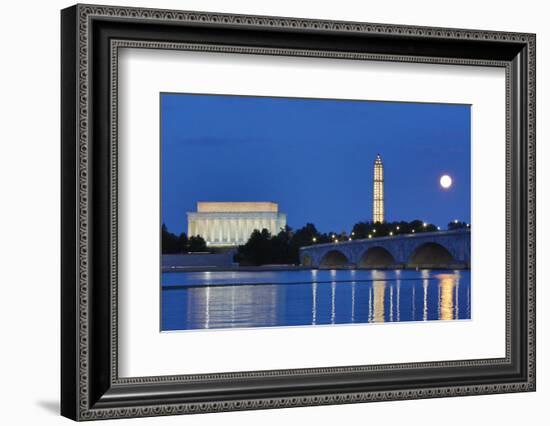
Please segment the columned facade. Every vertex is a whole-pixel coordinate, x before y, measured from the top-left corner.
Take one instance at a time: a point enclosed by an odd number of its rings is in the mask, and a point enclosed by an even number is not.
[[[188,228],[188,236],[195,236],[199,235],[206,241],[208,246],[235,246],[245,244],[254,230],[266,229],[272,234],[278,234],[286,225],[286,214],[278,212],[278,204],[269,202],[198,202],[197,207],[197,212],[187,212]]]

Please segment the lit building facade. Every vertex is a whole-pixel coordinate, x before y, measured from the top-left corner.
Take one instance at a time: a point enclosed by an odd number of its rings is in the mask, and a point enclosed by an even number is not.
[[[380,223],[384,222],[384,187],[383,168],[383,164],[381,158],[379,154],[377,154],[374,164],[373,189],[373,223],[380,222]]]
[[[286,225],[286,214],[278,212],[278,204],[270,202],[197,202],[197,212],[187,212],[188,230],[188,236],[195,236],[199,235],[206,241],[208,246],[220,247],[227,246],[235,246],[245,244],[254,230],[266,229],[272,234],[278,234]]]

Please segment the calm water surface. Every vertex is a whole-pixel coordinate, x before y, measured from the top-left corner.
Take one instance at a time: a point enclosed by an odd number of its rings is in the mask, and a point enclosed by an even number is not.
[[[470,319],[470,271],[440,270],[288,270],[282,271],[169,272],[162,273],[162,331],[182,330],[309,325]]]

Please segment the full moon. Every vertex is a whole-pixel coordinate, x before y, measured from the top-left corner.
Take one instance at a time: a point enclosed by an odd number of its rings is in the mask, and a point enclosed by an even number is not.
[[[440,179],[440,183],[441,187],[447,189],[451,187],[452,185],[452,180],[450,176],[448,175],[442,175]]]

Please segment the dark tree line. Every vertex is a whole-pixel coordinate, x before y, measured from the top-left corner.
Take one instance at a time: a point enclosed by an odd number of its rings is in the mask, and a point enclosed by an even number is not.
[[[305,246],[313,244],[321,235],[317,230],[314,225],[309,223],[294,232],[288,225],[276,235],[272,235],[267,229],[260,230],[254,230],[246,244],[239,246],[236,258],[240,265],[245,266],[255,266],[269,264],[299,264],[299,248]]]
[[[395,235],[438,231],[439,229],[436,225],[418,220],[408,222],[404,221],[392,222],[359,222],[354,225],[349,235],[345,231],[337,232],[320,233],[313,224],[309,223],[295,231],[288,226],[275,235],[271,235],[268,229],[254,230],[246,244],[239,246],[235,260],[242,266],[256,266],[270,264],[299,264],[299,248],[315,244],[335,243],[358,239],[382,237]],[[465,222],[451,222],[447,229],[456,229],[470,227]]]
[[[185,233],[181,233],[179,236],[168,231],[167,227],[163,223],[162,228],[161,243],[162,241],[162,254],[182,254],[192,252],[203,252],[207,251],[206,241],[199,235],[188,238]]]
[[[362,239],[371,237],[372,238],[393,235],[428,232],[434,232],[439,230],[437,226],[433,224],[424,222],[420,220],[415,220],[408,222],[405,221],[377,223],[369,222],[359,222],[353,226],[351,238],[354,239]]]
[[[456,220],[453,221],[448,223],[448,229],[451,230],[459,229],[470,228],[470,225],[465,222],[464,222]]]

